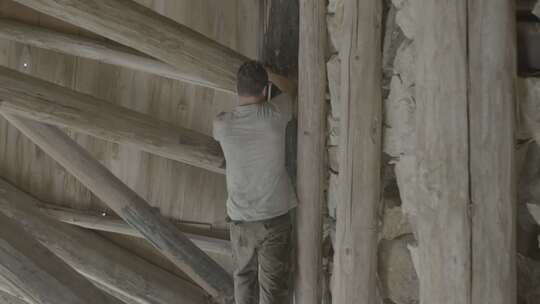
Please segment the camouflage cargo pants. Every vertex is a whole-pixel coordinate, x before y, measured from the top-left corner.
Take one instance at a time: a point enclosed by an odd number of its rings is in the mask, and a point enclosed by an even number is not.
[[[232,222],[230,228],[231,240],[235,265],[234,280],[236,304],[288,304],[289,290],[290,255],[292,250],[291,237],[292,228],[291,217],[287,214],[273,219],[254,222]]]

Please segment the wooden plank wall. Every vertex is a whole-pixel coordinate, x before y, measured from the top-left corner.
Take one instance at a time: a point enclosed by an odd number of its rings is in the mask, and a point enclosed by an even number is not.
[[[218,113],[234,106],[235,96],[144,73],[30,47],[0,39],[0,65],[26,70],[33,75],[188,128],[211,135],[212,119]],[[74,138],[125,182],[166,216],[180,220],[204,223],[219,228],[224,228],[226,190],[224,176],[158,157],[80,134],[70,133]],[[81,209],[104,209],[104,205],[82,185],[4,120],[0,117],[0,175],[44,201]],[[203,0],[135,0],[165,15],[241,52],[251,58],[257,57],[260,28],[259,22],[260,0],[231,0],[225,1]],[[0,0],[0,16],[22,20],[29,23],[77,34],[94,37],[94,35],[31,10],[7,0]]]

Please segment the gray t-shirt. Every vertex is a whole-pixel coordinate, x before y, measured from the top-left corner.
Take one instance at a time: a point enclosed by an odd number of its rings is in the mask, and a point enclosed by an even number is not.
[[[286,94],[282,94],[268,102],[241,106],[237,106],[233,111],[219,114],[214,121],[213,133],[215,139],[219,141],[223,150],[227,165],[226,171],[228,195],[227,206],[227,213],[232,220],[239,221],[256,221],[268,219],[282,215],[286,213],[297,205],[297,198],[285,166],[285,133],[287,124],[292,117],[292,107],[290,97]]]

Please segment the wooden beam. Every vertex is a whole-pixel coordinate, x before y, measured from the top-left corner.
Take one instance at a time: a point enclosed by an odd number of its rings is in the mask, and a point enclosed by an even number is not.
[[[468,118],[467,89],[468,84],[467,45],[467,0],[453,0],[451,1],[423,1],[417,10],[417,28],[415,39],[417,53],[416,60],[416,146],[414,154],[416,158],[415,174],[416,182],[415,211],[411,219],[416,231],[418,247],[414,254],[418,257],[417,269],[420,286],[420,302],[425,303],[450,304],[471,304],[471,251],[470,222]]]
[[[218,143],[209,136],[202,134],[164,122],[141,113],[90,96],[5,67],[0,67],[0,110],[4,113],[14,114],[49,124],[65,127],[106,140],[130,146],[164,157],[224,174],[224,159]]]
[[[517,183],[515,153],[516,85],[517,81],[515,1],[503,0],[478,0],[469,2],[468,10],[469,44],[469,84],[470,164],[472,215],[472,282],[472,303],[515,304],[517,300],[516,243],[516,231]]]
[[[50,217],[58,221],[88,229],[116,233],[141,238],[145,238],[142,234],[128,225],[121,219],[114,216],[108,215],[103,216],[94,212],[87,212],[68,208],[60,207],[49,204],[40,204],[39,206],[42,211]],[[232,254],[230,242],[219,238],[204,236],[205,235],[184,232],[185,235],[196,245],[204,251],[221,254],[228,256]],[[179,224],[177,225],[180,230],[182,230]]]
[[[5,304],[30,304],[15,296],[5,292],[1,291],[0,292],[0,303]]]
[[[67,135],[55,127],[15,117],[2,112],[4,117],[50,156],[60,164],[113,210],[131,226],[142,234],[155,248],[219,301],[232,304],[233,298],[233,284],[232,277],[219,265],[194,244],[169,221],[153,210],[148,203],[116,177]]]
[[[197,287],[121,248],[102,237],[92,232],[58,222],[49,218],[38,208],[42,203],[4,180],[0,178],[0,213],[18,222],[29,233],[73,268],[99,286],[105,286],[107,291],[111,290],[135,303],[146,304],[151,303],[168,304],[178,302],[193,304],[202,304],[205,298],[205,293]],[[7,285],[0,282],[0,286]]]
[[[94,60],[105,63],[154,74],[167,78],[185,81],[186,75],[170,65],[139,53],[129,48],[109,42],[92,39],[77,35],[63,33],[52,30],[26,24],[21,22],[0,18],[0,38],[14,41],[36,47],[66,54]]]
[[[103,293],[89,281],[81,276],[59,258],[39,243],[17,223],[4,215],[0,213],[0,275],[16,286],[22,292],[24,296],[35,300],[40,303],[119,303],[119,301]]]
[[[347,32],[344,36],[340,55],[342,62],[341,88],[340,149],[339,193],[341,200],[337,208],[335,269],[335,288],[332,299],[337,303],[357,303],[374,304],[378,302],[376,279],[377,267],[378,219],[379,203],[381,199],[382,111],[382,31],[382,2],[378,0],[346,0],[344,4],[345,15],[344,26]]]
[[[175,67],[184,75],[184,80],[190,82],[209,87],[232,92],[236,92],[236,72],[240,65],[248,58],[222,45],[139,4],[131,0],[73,0],[69,1],[49,0],[15,0],[19,3],[56,18],[78,26],[147,54]]]
[[[325,198],[324,194],[325,182],[327,171],[324,160],[325,153],[326,125],[326,60],[326,0],[300,0],[299,78],[298,111],[298,123],[297,192],[299,200],[299,206],[297,210],[297,264],[295,294],[295,303],[303,304],[320,303],[322,298],[322,234],[323,214]]]

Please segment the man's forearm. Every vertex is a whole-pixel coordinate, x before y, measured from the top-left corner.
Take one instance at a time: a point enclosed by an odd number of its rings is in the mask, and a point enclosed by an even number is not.
[[[287,94],[291,96],[293,100],[294,98],[295,100],[297,93],[297,86],[295,82],[283,76],[274,73],[270,71],[268,71],[269,81],[271,82],[279,88],[282,92]]]

